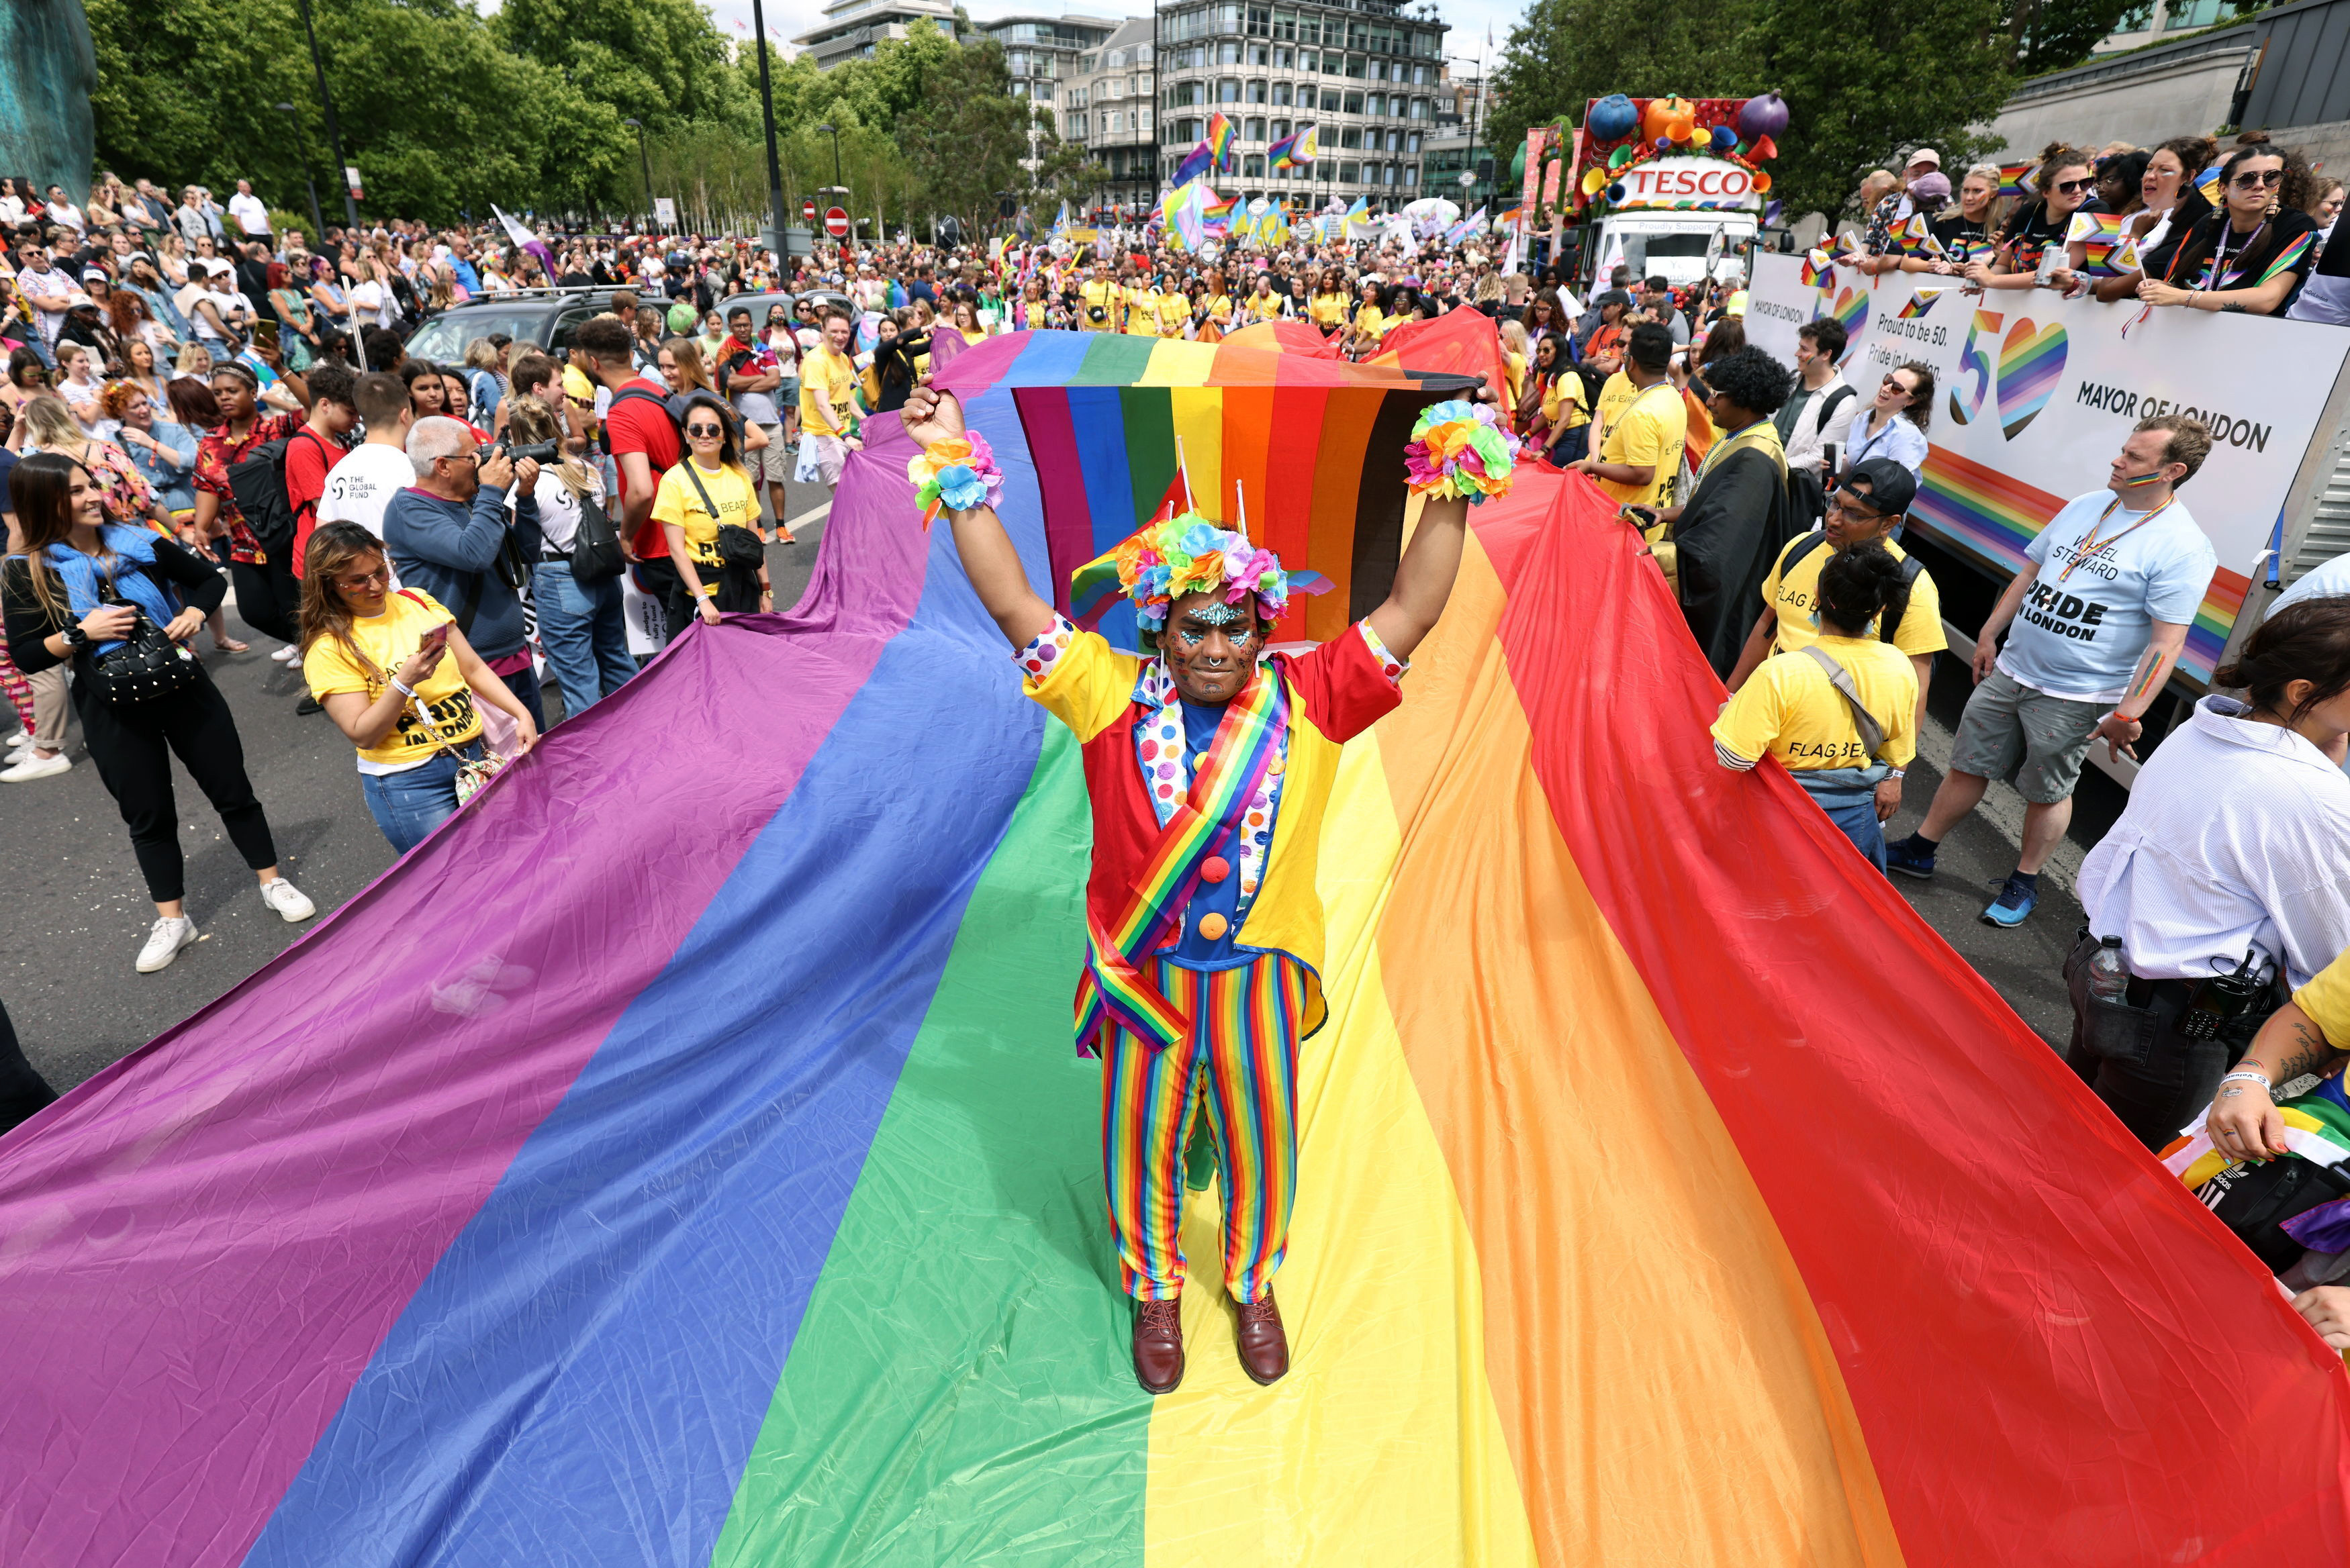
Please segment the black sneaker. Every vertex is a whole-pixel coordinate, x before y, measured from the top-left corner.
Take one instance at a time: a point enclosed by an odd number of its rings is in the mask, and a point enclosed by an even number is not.
[[[313,695],[306,694],[297,704],[296,711],[300,716],[315,715],[323,712],[323,707]]]

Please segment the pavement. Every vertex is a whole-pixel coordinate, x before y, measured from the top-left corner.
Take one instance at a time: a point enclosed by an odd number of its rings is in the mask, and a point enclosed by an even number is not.
[[[56,778],[0,789],[0,992],[33,1064],[62,1091],[205,1006],[318,925],[288,926],[269,909],[201,794],[175,766],[188,874],[187,904],[203,939],[158,975],[137,975],[131,963],[153,918],[115,809],[81,748],[78,727],[68,742],[74,770]],[[268,812],[283,869],[326,914],[364,888],[390,864],[390,851],[362,805],[348,743],[323,716],[298,717],[299,674],[265,658],[272,642],[234,620],[231,628],[254,651],[206,659],[235,714],[257,790]],[[1934,880],[1892,879],[1913,906],[2051,1045],[2062,1046],[2071,1016],[2057,969],[2083,916],[2071,888],[2082,857],[2118,814],[2126,794],[2108,778],[2085,771],[2071,836],[2043,877],[2041,906],[2022,928],[2007,931],[1980,924],[1979,915],[2015,862],[2022,801],[2002,784],[1944,842]],[[1970,680],[1963,664],[1947,654],[1938,661],[1920,757],[1908,774],[1903,809],[1887,827],[1892,837],[1914,828],[1939,783]],[[796,603],[811,575],[829,496],[820,486],[791,485],[785,501],[800,544],[768,552],[778,604]]]
[[[207,654],[205,663],[234,713],[252,779],[267,813],[282,870],[317,904],[320,919],[289,926],[268,908],[202,794],[175,762],[174,778],[186,863],[186,905],[202,938],[159,974],[138,975],[132,963],[154,917],[117,810],[84,751],[78,723],[68,732],[69,774],[0,789],[0,995],[33,1064],[62,1092],[203,1008],[275,958],[389,867],[392,853],[362,803],[350,744],[324,715],[296,716],[303,688],[297,670],[267,659],[276,643],[237,619],[233,593],[226,607],[233,638],[253,645],[245,655]],[[769,569],[779,606],[795,604],[812,575],[829,494],[821,485],[787,485],[785,513],[795,520],[796,546],[770,546]],[[560,692],[549,686],[548,718],[555,719]]]

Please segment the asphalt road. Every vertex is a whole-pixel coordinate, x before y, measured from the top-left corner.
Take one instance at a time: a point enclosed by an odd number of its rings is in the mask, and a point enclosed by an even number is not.
[[[78,1083],[198,1010],[267,962],[317,922],[289,927],[270,911],[201,794],[175,766],[188,869],[188,907],[203,938],[159,975],[137,975],[131,963],[153,918],[116,811],[81,751],[78,729],[68,744],[77,766],[66,775],[0,790],[0,991],[32,1061],[60,1090]],[[387,868],[391,854],[361,803],[348,744],[322,716],[296,717],[299,675],[266,659],[269,640],[234,623],[255,651],[206,660],[235,714],[285,869],[326,914]],[[2002,785],[1946,840],[1934,882],[1893,879],[1911,903],[2045,1040],[2062,1044],[2070,1014],[2056,971],[2082,914],[2071,893],[2071,873],[2126,797],[2094,770],[2085,774],[2072,838],[2043,879],[2042,906],[2022,928],[2006,931],[1980,924],[1978,916],[2013,864],[2022,802]],[[1948,655],[1939,662],[1925,743],[1891,833],[1908,832],[1930,799],[1969,682],[1964,666]],[[778,603],[795,603],[809,579],[823,523],[798,524],[799,546],[769,551]],[[798,519],[827,504],[821,487],[792,485],[786,509]]]
[[[202,939],[159,974],[139,975],[132,964],[154,917],[116,808],[85,754],[78,724],[68,733],[69,774],[0,789],[0,993],[30,1060],[58,1090],[78,1083],[222,995],[318,924],[287,925],[260,899],[254,878],[188,774],[173,763],[182,846],[187,857],[186,904]],[[276,643],[237,620],[233,594],[228,607],[232,636],[253,646],[245,655],[207,654],[206,665],[234,711],[250,774],[268,815],[283,873],[303,888],[324,917],[389,867],[392,853],[363,805],[349,743],[323,715],[298,717],[299,673],[265,657]],[[807,585],[824,528],[822,519],[795,525],[796,547],[770,546],[770,576],[779,605],[794,604]],[[822,486],[788,485],[785,509],[796,519],[828,503]],[[549,687],[549,720],[560,701]]]

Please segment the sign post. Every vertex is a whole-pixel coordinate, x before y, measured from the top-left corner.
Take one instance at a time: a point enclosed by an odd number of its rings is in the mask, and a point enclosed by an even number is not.
[[[676,223],[674,199],[666,197],[659,197],[654,200],[657,223],[665,229],[673,228]]]

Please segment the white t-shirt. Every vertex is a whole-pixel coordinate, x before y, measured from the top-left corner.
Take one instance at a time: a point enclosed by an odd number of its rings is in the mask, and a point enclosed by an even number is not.
[[[401,490],[417,484],[416,473],[411,462],[401,449],[371,441],[353,449],[338,461],[328,475],[318,511],[318,522],[348,521],[359,524],[380,539],[383,537],[383,515],[390,499]]]
[[[271,234],[266,206],[254,194],[240,192],[230,199],[226,208],[246,235],[257,238],[268,238]]]
[[[567,553],[573,546],[582,513],[578,499],[552,466],[543,464],[533,490],[538,509],[539,525],[545,550]],[[603,480],[593,465],[586,465],[590,495],[601,507],[604,500]],[[516,510],[518,495],[510,489],[506,499],[509,512]]]
[[[2092,702],[2116,701],[2124,696],[2135,667],[2149,642],[2152,621],[2190,624],[2216,570],[2216,553],[2182,503],[2176,500],[2153,513],[2126,511],[2110,491],[2100,489],[2069,501],[2027,548],[2027,556],[2040,567],[2012,625],[1997,666],[2012,679],[2051,696]],[[2094,554],[2074,563],[2082,545],[2094,532],[2099,543]]]
[[[357,319],[382,327],[390,327],[390,312],[392,297],[389,291],[377,280],[370,278],[351,286],[348,299]]]

